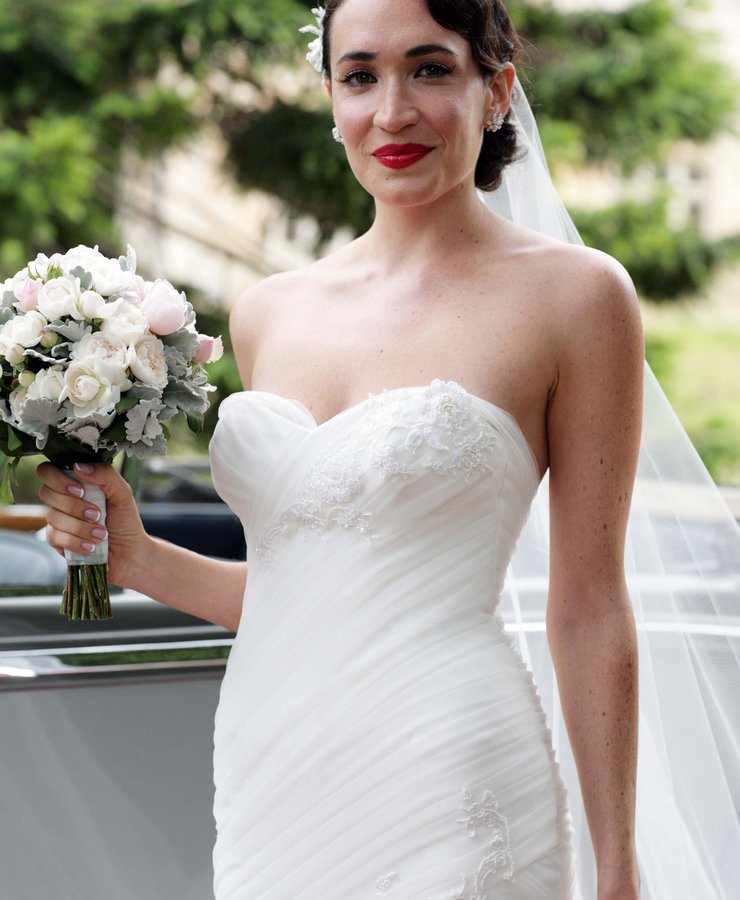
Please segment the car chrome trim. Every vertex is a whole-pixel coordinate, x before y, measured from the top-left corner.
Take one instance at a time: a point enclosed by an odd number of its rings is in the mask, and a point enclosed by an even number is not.
[[[191,674],[209,669],[217,673],[223,672],[233,639],[222,638],[209,640],[152,642],[132,644],[96,645],[13,651],[0,653],[0,690],[34,687],[50,687],[52,683],[65,684],[104,677],[153,677],[159,675]]]

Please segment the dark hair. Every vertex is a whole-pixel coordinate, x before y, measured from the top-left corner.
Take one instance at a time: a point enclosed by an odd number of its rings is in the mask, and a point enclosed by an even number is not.
[[[473,57],[485,78],[500,70],[504,63],[512,61],[519,47],[518,36],[502,0],[425,0],[429,13],[439,25],[462,36],[470,44]],[[499,132],[484,131],[483,141],[475,172],[475,185],[483,191],[493,191],[500,185],[503,169],[517,157],[516,131],[508,116]],[[323,36],[323,54],[324,74],[330,78],[330,25],[333,16],[342,4],[343,0],[327,0]]]

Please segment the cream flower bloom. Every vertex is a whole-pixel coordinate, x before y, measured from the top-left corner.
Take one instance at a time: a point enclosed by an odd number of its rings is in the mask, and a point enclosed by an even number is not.
[[[64,387],[59,397],[59,401],[68,401],[72,407],[76,416],[81,417],[96,414],[107,414],[112,412],[120,399],[122,391],[128,390],[132,385],[128,379],[114,384],[101,372],[98,365],[99,361],[94,356],[85,359],[73,361],[65,372]]]
[[[71,353],[72,359],[96,360],[95,365],[96,370],[107,378],[113,383],[121,383],[127,380],[128,358],[129,349],[126,343],[118,338],[99,332],[94,332],[83,336],[81,340],[75,345]]]
[[[103,319],[100,331],[107,336],[124,341],[127,345],[131,345],[142,339],[149,331],[149,323],[146,317],[138,307],[125,300],[119,300],[107,304],[103,312]]]
[[[68,272],[75,268],[80,267],[92,276],[92,288],[98,293],[106,297],[126,291],[132,283],[135,275],[135,259],[132,248],[129,247],[129,269],[123,270],[118,259],[111,259],[101,254],[97,247],[91,248],[84,245],[79,245],[69,251],[61,258],[60,263],[64,270]]]
[[[54,278],[42,285],[38,293],[36,300],[37,309],[50,321],[68,317],[79,320],[83,318],[78,306],[78,301],[80,297],[80,282],[76,277],[69,275],[65,275]]]
[[[54,366],[51,368],[39,371],[36,376],[33,382],[28,389],[27,399],[44,399],[59,402],[65,383],[64,369],[60,366]]]
[[[4,357],[11,365],[19,365],[25,356],[28,348],[36,346],[40,341],[43,328],[47,325],[47,321],[41,313],[34,309],[21,315],[11,318],[0,327],[0,356]]]
[[[155,335],[147,335],[129,348],[128,357],[128,362],[132,375],[142,383],[161,389],[167,385],[168,377],[168,370],[164,347],[163,343]]]

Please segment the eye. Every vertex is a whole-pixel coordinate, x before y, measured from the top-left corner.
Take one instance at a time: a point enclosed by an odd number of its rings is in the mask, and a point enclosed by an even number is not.
[[[341,83],[346,84],[352,87],[360,87],[374,83],[376,79],[371,73],[366,70],[354,70],[339,79]]]
[[[432,78],[441,78],[452,73],[452,69],[449,67],[439,63],[430,62],[421,66],[417,73],[417,76]]]

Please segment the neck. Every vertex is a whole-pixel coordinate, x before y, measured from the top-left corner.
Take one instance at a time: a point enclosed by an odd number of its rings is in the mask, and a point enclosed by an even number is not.
[[[363,239],[366,247],[382,268],[390,272],[399,269],[407,271],[416,264],[427,265],[430,260],[449,258],[458,247],[468,247],[472,242],[490,234],[493,217],[478,197],[474,187],[466,185],[455,189],[432,203],[410,207],[399,207],[376,202],[376,215],[374,223]]]

